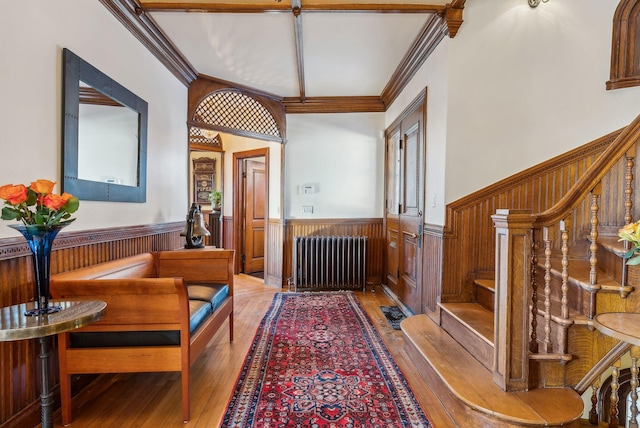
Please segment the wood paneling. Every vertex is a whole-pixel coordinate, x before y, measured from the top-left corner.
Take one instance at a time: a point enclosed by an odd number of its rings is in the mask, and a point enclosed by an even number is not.
[[[283,256],[284,224],[282,220],[270,218],[268,222],[267,241],[267,253],[265,269],[265,284],[279,286],[287,285],[283,281]]]
[[[480,272],[487,272],[495,270],[495,232],[491,218],[497,209],[528,209],[535,213],[544,212],[559,201],[621,132],[616,131],[574,150],[528,169],[469,195],[448,205],[444,235],[443,264],[447,266],[443,273],[441,298],[443,302],[461,302],[473,300],[473,292],[469,278]],[[577,225],[576,232],[570,239],[572,244],[586,237],[590,218],[589,203],[587,199],[573,211],[571,222]],[[600,221],[601,226],[621,224],[617,211],[620,207],[601,204]],[[603,180],[603,188],[621,185],[618,180],[624,177],[624,158],[615,167]],[[554,241],[555,248],[559,248],[558,240]]]
[[[184,239],[179,234],[183,226],[183,222],[60,233],[54,242],[51,264],[51,273],[53,274],[145,252],[174,249],[182,246]],[[0,343],[0,423],[0,427],[34,426],[40,421],[39,394],[39,373],[37,369],[39,348],[35,340]],[[25,240],[21,237],[0,239],[0,306],[7,306],[33,300],[34,279],[30,253]],[[55,346],[52,351],[50,372],[52,376],[52,384],[58,384],[57,354]]]
[[[293,237],[298,236],[307,236],[311,235],[322,236],[340,235],[367,236],[367,253],[366,274],[367,284],[380,284],[383,270],[382,262],[384,239],[383,223],[381,218],[373,219],[316,219],[286,220],[284,231],[284,260],[283,273],[284,285],[293,278],[292,259]]]
[[[425,225],[423,232],[423,257],[422,264],[423,273],[422,284],[422,312],[437,319],[438,302],[442,284],[443,262],[443,248],[444,244],[443,233],[443,227],[434,225]]]

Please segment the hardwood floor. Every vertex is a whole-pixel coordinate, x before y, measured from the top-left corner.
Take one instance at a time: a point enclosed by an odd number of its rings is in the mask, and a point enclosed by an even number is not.
[[[192,368],[191,397],[191,420],[186,424],[182,422],[180,383],[180,373],[153,373],[102,375],[73,400],[73,421],[71,427],[93,428],[100,427],[189,427],[217,427],[222,417],[246,354],[259,324],[270,304],[274,293],[282,290],[264,285],[261,279],[245,275],[235,277],[234,318],[234,342],[229,342],[227,328],[222,327]],[[403,349],[403,336],[401,331],[390,328],[378,306],[394,304],[377,286],[376,292],[356,293],[420,402],[435,427],[441,428],[454,426],[444,409],[410,361]],[[59,411],[55,418],[55,427],[62,426]]]

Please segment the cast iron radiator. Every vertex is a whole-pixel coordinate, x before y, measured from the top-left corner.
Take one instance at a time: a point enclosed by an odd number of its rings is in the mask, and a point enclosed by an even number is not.
[[[309,291],[355,289],[361,289],[365,292],[365,284],[366,248],[367,236],[307,236],[293,238],[293,275],[294,291],[305,290]]]

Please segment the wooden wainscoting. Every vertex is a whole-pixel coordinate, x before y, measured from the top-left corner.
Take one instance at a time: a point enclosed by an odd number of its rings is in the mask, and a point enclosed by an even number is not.
[[[183,245],[184,238],[178,235],[185,224],[182,222],[70,232],[61,232],[55,240],[52,253],[51,272],[53,274],[149,251],[156,251],[179,248]],[[12,342],[0,342],[0,428],[34,426],[40,422],[39,379],[38,358],[39,348],[36,339]],[[34,280],[30,252],[25,240],[21,237],[0,239],[0,305],[7,306],[33,300]],[[54,346],[50,360],[51,385],[58,384],[57,353]],[[56,386],[56,409],[59,405],[58,391]]]
[[[233,236],[233,217],[229,216],[224,216],[222,226],[223,232],[222,230],[223,236],[223,248],[228,249],[234,249]]]
[[[382,218],[374,218],[372,219],[295,219],[285,220],[284,229],[283,254],[283,286],[287,286],[287,281],[293,277],[292,259],[293,237],[298,236],[307,236],[311,235],[326,236],[350,235],[355,236],[368,236],[367,249],[366,278],[367,284],[380,284],[382,279],[383,266],[382,262],[383,258],[384,235],[383,222]]]
[[[422,304],[422,313],[427,314],[437,320],[439,316],[438,313],[438,303],[440,292],[442,285],[443,265],[442,260],[444,243],[443,234],[443,227],[436,225],[425,225],[423,232],[423,249]]]
[[[284,224],[283,220],[270,218],[268,221],[267,241],[267,251],[264,280],[266,285],[272,285],[280,287],[286,284],[283,278],[283,256]]]
[[[553,206],[583,174],[586,170],[621,132],[617,131],[521,172],[451,203],[447,207],[443,256],[443,262],[447,267],[443,272],[441,300],[445,302],[458,302],[473,301],[473,291],[470,277],[477,273],[495,271],[495,232],[491,216],[499,209],[529,209],[533,212],[541,212]],[[625,167],[623,158],[603,182],[603,186],[616,186],[623,184]],[[576,230],[589,230],[590,212],[587,203],[575,210],[571,221],[585,226]],[[620,213],[600,211],[600,225],[614,225]],[[586,236],[571,236],[573,242]],[[617,205],[601,203],[601,207],[613,207]],[[618,210],[623,209],[623,203],[619,203]]]

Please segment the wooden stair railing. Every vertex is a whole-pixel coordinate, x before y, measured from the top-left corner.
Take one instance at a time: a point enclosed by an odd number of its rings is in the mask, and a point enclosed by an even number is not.
[[[587,305],[587,325],[595,315],[597,310],[595,296],[603,287],[598,284],[598,213],[602,181],[612,168],[626,155],[627,174],[629,186],[625,186],[625,222],[632,217],[632,195],[633,159],[632,150],[640,140],[640,115],[630,125],[626,127],[556,204],[545,211],[535,214],[528,210],[498,209],[492,217],[496,235],[496,252],[495,287],[496,292],[495,357],[494,381],[506,391],[523,391],[529,389],[529,359],[553,359],[563,362],[570,360],[567,329],[573,324],[569,311],[570,305],[568,291],[571,261],[568,252],[568,234],[576,234],[576,225],[571,223],[573,212],[588,197],[591,201],[590,207],[591,213],[589,237],[590,241],[588,259],[589,269],[588,280],[578,282],[589,294]],[[537,262],[535,253],[536,238],[541,236],[545,250],[545,262],[544,337],[538,350],[533,342],[538,340],[537,313],[538,300],[532,300],[532,295],[537,295],[535,270]],[[550,281],[546,279],[551,273],[551,257],[550,231],[557,231],[560,236],[561,244],[561,294],[559,311],[553,312]],[[608,286],[607,291],[618,291],[623,298],[631,291],[624,283],[618,286]],[[555,350],[551,336],[552,329],[551,322],[554,318],[558,328]]]

